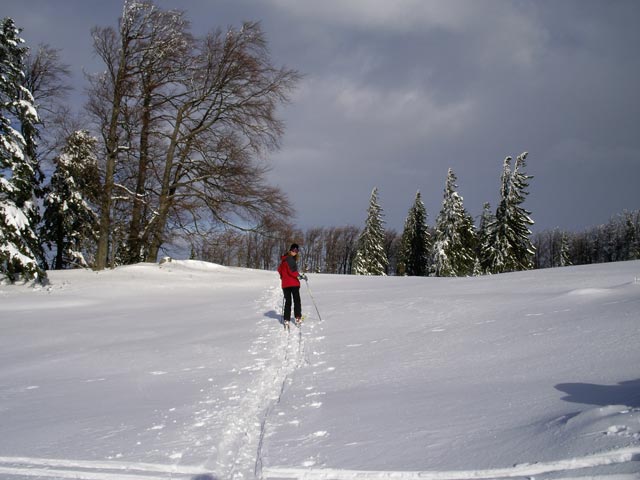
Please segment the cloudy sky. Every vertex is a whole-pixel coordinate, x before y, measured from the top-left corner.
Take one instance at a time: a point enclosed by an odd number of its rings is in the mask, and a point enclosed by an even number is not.
[[[196,34],[240,24],[245,20],[259,20],[266,34],[274,63],[298,70],[305,75],[290,104],[280,111],[287,127],[281,150],[270,155],[272,181],[286,191],[296,210],[297,225],[303,228],[314,226],[363,225],[372,187],[379,187],[379,198],[388,227],[400,230],[418,189],[422,194],[432,226],[439,211],[448,167],[453,169],[468,212],[478,217],[485,201],[496,207],[503,158],[529,151],[527,173],[534,176],[525,207],[532,211],[536,231],[557,227],[577,231],[605,222],[613,215],[640,207],[640,1],[634,0],[232,0],[156,0],[161,7],[185,9]],[[30,46],[43,42],[62,50],[63,59],[74,70],[74,103],[83,103],[83,71],[94,72],[103,68],[93,54],[90,30],[93,26],[115,26],[123,5],[120,0],[0,0],[0,16],[12,16]]]

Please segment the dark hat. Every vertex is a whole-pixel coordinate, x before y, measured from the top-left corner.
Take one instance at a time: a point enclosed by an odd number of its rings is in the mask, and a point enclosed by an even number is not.
[[[294,251],[294,250],[298,251],[299,249],[299,245],[295,243],[293,243],[290,248],[289,251]]]

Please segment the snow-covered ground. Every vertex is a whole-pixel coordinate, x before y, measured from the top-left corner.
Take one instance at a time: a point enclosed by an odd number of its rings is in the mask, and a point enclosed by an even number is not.
[[[455,279],[309,275],[309,284],[323,320],[319,319],[305,284],[302,289],[305,325],[286,334],[280,324],[281,296],[277,273],[225,267],[194,261],[176,261],[162,265],[142,264],[103,272],[77,271],[50,272],[51,284],[45,287],[0,286],[0,478],[5,479],[193,480],[271,478],[364,479],[594,478],[616,480],[640,479],[640,261]]]

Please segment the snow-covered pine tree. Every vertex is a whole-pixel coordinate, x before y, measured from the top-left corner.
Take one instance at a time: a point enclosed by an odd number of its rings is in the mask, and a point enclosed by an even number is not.
[[[634,212],[625,211],[624,214],[625,218],[624,237],[624,241],[627,248],[627,260],[633,260],[640,259],[640,226],[637,221],[640,217],[640,211],[635,211],[635,217],[636,221],[634,223]]]
[[[528,227],[534,223],[530,217],[530,213],[521,206],[527,194],[528,180],[533,177],[524,174],[525,162],[527,151],[518,156],[512,170],[511,167],[512,157],[506,157],[504,162],[501,183],[501,199],[496,213],[495,220],[489,227],[489,234],[486,242],[483,246],[483,256],[487,262],[489,273],[496,273],[523,270],[532,268],[535,249],[530,239],[531,232]]]
[[[44,221],[41,233],[42,238],[50,247],[54,245],[56,254],[53,269],[88,266],[85,256],[87,245],[95,243],[98,217],[89,203],[97,203],[99,183],[98,169],[95,151],[97,139],[84,130],[73,132],[68,138],[60,155],[55,160],[56,167],[44,200],[45,209],[43,217]]]
[[[357,250],[353,264],[353,273],[357,275],[385,275],[388,261],[385,251],[385,235],[383,223],[382,209],[378,203],[377,192],[377,188],[373,188],[368,209],[368,215],[364,229],[359,238]]]
[[[406,219],[402,236],[399,255],[400,259],[398,263],[398,274],[410,276],[424,276],[428,275],[428,267],[430,248],[430,236],[428,232],[426,223],[427,217],[427,213],[419,191],[418,191],[413,205],[410,209]]]
[[[512,187],[510,190],[510,199],[509,203],[512,212],[509,218],[512,225],[511,229],[515,234],[514,249],[518,270],[527,270],[533,268],[533,260],[535,253],[535,248],[532,243],[530,238],[532,233],[529,228],[535,222],[530,218],[531,212],[522,207],[528,193],[529,180],[533,177],[525,173],[527,152],[524,152],[517,157],[514,166],[512,177]]]
[[[457,192],[456,177],[452,169],[448,171],[442,207],[437,219],[433,248],[433,268],[435,276],[464,276],[473,274],[476,257],[475,253],[476,235],[473,220],[463,207],[463,198]]]
[[[562,232],[560,242],[560,246],[558,258],[558,266],[562,267],[571,265],[569,254],[569,241],[568,236],[566,232]]]
[[[500,184],[501,185],[500,196],[500,200],[493,220],[487,227],[487,233],[483,239],[482,250],[483,265],[487,273],[499,273],[504,271],[508,271],[509,259],[511,255],[508,241],[509,235],[507,231],[507,225],[506,221],[508,205],[507,204],[508,192],[510,188],[512,171],[511,166],[512,156],[507,156],[504,161]]]
[[[485,202],[483,206],[483,211],[480,220],[478,231],[478,240],[477,249],[478,265],[474,274],[480,275],[488,271],[489,262],[484,256],[485,248],[483,247],[489,243],[490,227],[495,221],[495,216],[491,210],[490,202]]]
[[[38,117],[31,93],[24,85],[24,64],[28,49],[23,46],[24,40],[19,36],[20,32],[11,18],[4,18],[0,24],[0,275],[5,275],[11,282],[21,278],[25,280],[35,279],[42,280],[46,279],[46,273],[40,264],[43,258],[40,242],[35,232],[39,219],[39,215],[35,197],[42,179],[42,175],[35,159]]]

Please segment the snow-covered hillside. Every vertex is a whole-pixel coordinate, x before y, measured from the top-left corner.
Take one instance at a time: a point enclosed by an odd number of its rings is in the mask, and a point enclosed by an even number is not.
[[[323,321],[319,320],[305,284],[302,289],[305,325],[286,334],[279,322],[282,299],[277,274],[190,261],[143,264],[103,272],[77,271],[49,272],[51,284],[45,287],[0,286],[0,479],[92,479],[109,480],[271,478],[340,479],[599,478],[617,480],[640,477],[640,261],[468,278],[398,278],[309,275],[309,284]]]

